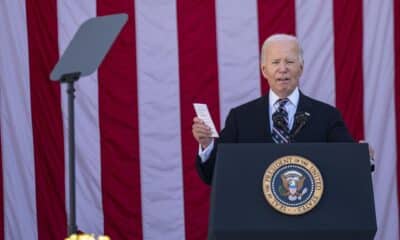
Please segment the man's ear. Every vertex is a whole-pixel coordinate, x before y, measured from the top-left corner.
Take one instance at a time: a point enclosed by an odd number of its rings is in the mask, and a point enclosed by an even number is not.
[[[305,63],[301,64],[300,65],[301,75],[303,71],[303,66],[304,64]]]
[[[266,68],[265,64],[261,64],[261,71],[264,78],[266,78]]]

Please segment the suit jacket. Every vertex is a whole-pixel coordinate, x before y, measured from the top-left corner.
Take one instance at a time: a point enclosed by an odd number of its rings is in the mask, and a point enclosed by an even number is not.
[[[211,184],[217,149],[219,143],[273,143],[271,133],[269,115],[269,97],[266,95],[237,107],[232,109],[229,113],[225,123],[225,128],[221,131],[220,136],[215,142],[214,148],[208,160],[203,164],[197,155],[196,163],[196,167],[200,177],[206,184]],[[308,112],[310,116],[304,126],[295,136],[292,142],[352,142],[354,141],[345,125],[340,113],[336,108],[327,104],[308,97],[300,92],[299,102],[297,108],[296,113],[303,112]],[[297,128],[294,125],[291,131]]]

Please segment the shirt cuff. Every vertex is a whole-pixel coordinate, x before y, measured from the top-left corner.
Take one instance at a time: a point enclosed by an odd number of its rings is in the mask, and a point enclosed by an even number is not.
[[[211,153],[214,147],[214,140],[212,140],[210,144],[204,149],[203,150],[200,144],[199,145],[199,149],[198,154],[201,159],[201,162],[204,163],[207,161],[210,156]]]

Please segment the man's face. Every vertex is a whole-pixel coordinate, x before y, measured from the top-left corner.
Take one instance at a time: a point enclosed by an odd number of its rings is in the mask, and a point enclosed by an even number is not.
[[[265,51],[265,60],[261,67],[262,73],[267,80],[270,87],[280,98],[284,98],[291,94],[298,84],[299,79],[302,73],[303,66],[302,65],[299,58],[299,49],[297,43],[293,40],[277,40],[269,43]]]

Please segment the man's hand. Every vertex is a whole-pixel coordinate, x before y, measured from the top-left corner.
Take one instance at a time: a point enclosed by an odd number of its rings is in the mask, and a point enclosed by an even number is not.
[[[367,143],[368,145],[369,151],[369,153],[370,159],[374,160],[375,151],[374,150],[369,144],[368,144],[369,143],[364,140],[360,140],[359,143]]]
[[[204,122],[204,121],[197,117],[194,117],[193,121],[192,130],[193,135],[197,142],[201,145],[203,149],[207,147],[211,142],[212,141],[211,134],[211,130]]]

